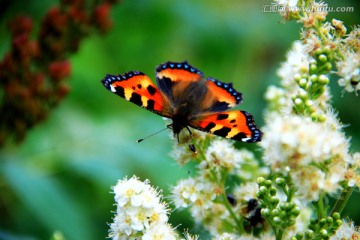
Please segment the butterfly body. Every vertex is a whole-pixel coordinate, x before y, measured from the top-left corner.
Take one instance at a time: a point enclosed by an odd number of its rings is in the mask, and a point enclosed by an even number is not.
[[[178,94],[175,95],[170,107],[171,109],[172,128],[175,135],[179,134],[182,129],[189,125],[189,123],[196,119],[199,114],[200,113],[205,111],[203,104],[198,104],[205,101],[205,97],[208,90],[204,87],[204,81],[199,82],[195,82],[189,83],[186,87],[182,86],[182,91],[179,90]]]
[[[255,125],[252,116],[248,113],[244,111],[234,110],[228,110],[242,102],[242,95],[233,88],[231,83],[224,83],[212,78],[204,79],[203,73],[193,67],[185,61],[180,63],[169,62],[159,65],[155,70],[158,88],[153,83],[148,76],[140,72],[130,72],[120,75],[107,75],[102,82],[106,88],[123,98],[157,114],[172,119],[171,127],[175,136],[179,134],[183,128],[188,128],[188,126],[224,137],[246,142],[256,142],[261,140],[262,133]]]

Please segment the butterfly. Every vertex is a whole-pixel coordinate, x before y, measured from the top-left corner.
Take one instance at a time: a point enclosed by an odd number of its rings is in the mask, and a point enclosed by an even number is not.
[[[203,73],[189,64],[186,60],[183,62],[168,62],[158,65],[155,70],[156,78],[158,87],[154,84],[148,76],[141,72],[137,71],[132,71],[119,75],[106,75],[102,82],[106,89],[135,104],[164,117],[171,119],[172,123],[167,126],[173,130],[174,135],[178,137],[182,129],[187,128],[191,135],[189,127],[223,137],[245,142],[260,142],[263,133],[256,127],[252,115],[245,111],[231,109],[242,102],[242,94],[236,91],[233,87],[231,83],[225,83],[210,77],[205,79]]]

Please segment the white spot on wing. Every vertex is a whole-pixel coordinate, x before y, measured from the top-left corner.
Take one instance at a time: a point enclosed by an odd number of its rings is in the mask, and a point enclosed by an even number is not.
[[[114,86],[110,84],[110,89],[112,92],[116,92],[116,90]]]
[[[241,141],[246,142],[249,140],[251,140],[251,138],[242,138]]]

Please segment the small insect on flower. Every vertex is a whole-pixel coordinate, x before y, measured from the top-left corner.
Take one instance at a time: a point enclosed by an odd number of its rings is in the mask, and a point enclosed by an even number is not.
[[[241,211],[241,215],[245,217],[246,221],[247,219],[249,223],[249,228],[255,228],[253,227],[260,228],[264,225],[265,220],[261,214],[261,208],[258,200],[254,198],[252,199],[251,199],[244,205],[242,207],[240,211]]]
[[[191,133],[189,126],[196,129],[223,137],[245,142],[260,142],[263,133],[257,128],[250,113],[243,111],[230,109],[241,103],[242,99],[242,94],[236,91],[233,87],[231,83],[224,83],[218,80],[209,77],[205,79],[203,73],[185,61],[180,63],[174,62],[167,62],[156,67],[156,76],[158,88],[145,73],[137,71],[133,71],[120,75],[106,75],[102,82],[107,89],[121,97],[161,116],[171,119],[173,121],[167,127],[173,130],[174,135],[179,139],[179,133],[185,128]]]

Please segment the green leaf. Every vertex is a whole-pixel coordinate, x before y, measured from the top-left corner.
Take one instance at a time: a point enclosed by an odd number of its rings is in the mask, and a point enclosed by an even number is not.
[[[66,191],[52,177],[40,175],[31,169],[17,163],[19,161],[5,161],[3,167],[3,176],[18,197],[28,209],[29,213],[29,222],[35,217],[46,228],[51,232],[58,230],[62,232],[67,240],[76,239],[91,239],[93,232],[89,219],[81,208]]]

